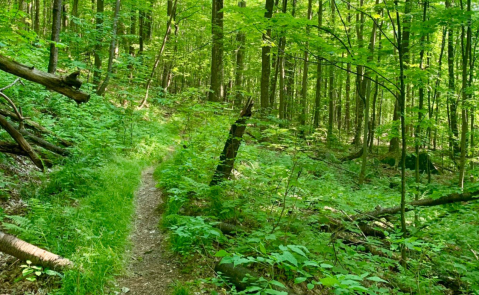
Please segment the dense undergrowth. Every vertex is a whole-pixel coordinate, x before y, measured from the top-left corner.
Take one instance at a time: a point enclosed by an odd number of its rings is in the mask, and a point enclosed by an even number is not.
[[[399,204],[398,171],[386,167],[373,159],[367,184],[358,187],[355,177],[360,171],[359,163],[353,162],[341,164],[331,152],[324,161],[312,160],[305,151],[319,151],[322,145],[317,142],[298,141],[292,131],[278,128],[252,121],[236,162],[234,179],[215,187],[208,187],[230,126],[237,114],[219,115],[217,107],[193,106],[183,108],[183,141],[173,158],[159,167],[156,172],[160,185],[168,194],[168,202],[161,226],[170,230],[172,250],[182,255],[187,262],[198,266],[198,275],[206,278],[191,288],[208,289],[213,295],[225,287],[235,294],[234,287],[224,276],[214,277],[211,270],[219,259],[239,265],[248,265],[263,277],[240,294],[281,294],[281,286],[288,286],[291,290],[311,294],[442,294],[452,292],[467,294],[479,294],[479,265],[475,251],[479,242],[477,203],[450,205],[417,210],[418,222],[414,227],[414,213],[408,213],[408,222],[411,232],[410,237],[402,238],[394,220],[377,222],[375,226],[386,233],[384,242],[370,236],[357,243],[352,243],[342,234],[346,231],[360,237],[362,233],[357,224],[351,222],[338,229],[328,228],[331,218],[341,219],[358,212],[371,210],[378,206],[388,207]],[[421,196],[439,197],[455,190],[450,188],[451,176],[434,176],[431,184],[420,186]],[[243,231],[234,236],[224,235],[216,228],[219,221],[242,227]],[[400,265],[398,258],[401,244],[407,248],[410,257],[406,269]],[[412,199],[416,186],[411,172],[408,190]],[[381,251],[380,255],[371,255],[370,246]],[[337,146],[335,153],[340,155],[342,146]],[[199,265],[211,265],[205,269]]]
[[[10,213],[8,208],[0,209],[3,229],[29,242],[72,260],[76,266],[73,270],[65,272],[59,289],[50,292],[57,294],[104,294],[115,288],[113,284],[114,276],[124,272],[125,257],[134,209],[133,197],[140,182],[141,171],[146,167],[162,160],[169,146],[173,145],[177,132],[175,119],[167,119],[164,111],[154,108],[144,111],[137,111],[130,107],[119,107],[104,97],[93,96],[88,104],[77,105],[60,96],[28,83],[26,86],[8,93],[18,99],[17,103],[27,106],[23,111],[31,118],[54,132],[56,136],[48,139],[55,141],[57,136],[74,143],[69,158],[55,158],[56,166],[43,175],[31,168],[24,173],[13,174],[7,170],[0,172],[1,204],[8,204],[11,193],[23,201],[22,211]],[[15,160],[1,153],[0,160],[6,166],[16,167]],[[42,277],[47,276],[42,272],[39,279],[41,288]],[[0,137],[6,136],[3,132]]]

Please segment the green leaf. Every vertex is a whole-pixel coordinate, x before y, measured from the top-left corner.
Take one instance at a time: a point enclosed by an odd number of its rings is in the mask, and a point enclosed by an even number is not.
[[[320,279],[321,284],[325,286],[333,286],[338,284],[339,282],[337,278],[333,277],[328,277]]]
[[[294,282],[295,284],[299,284],[307,280],[307,278],[305,277],[297,277],[299,278],[295,278]]]
[[[386,282],[387,284],[387,281],[376,276],[372,276],[374,277],[368,277],[367,280],[378,282]]]
[[[227,251],[223,250],[218,251],[215,255],[215,257],[223,257],[230,256],[230,255]]]
[[[295,257],[290,252],[286,251],[281,255],[281,258],[285,261],[289,262],[295,266],[299,265]]]
[[[265,248],[263,244],[264,243],[260,243],[259,245],[261,253],[266,254],[267,253]]]
[[[333,265],[322,263],[324,264],[319,265],[323,268],[332,268],[335,266],[331,266]]]
[[[314,284],[309,283],[308,285],[307,283],[307,286],[308,290],[312,290],[314,288]]]
[[[280,295],[288,295],[288,293],[287,292],[279,291],[271,289],[269,289],[265,290],[266,295],[267,294]]]
[[[275,280],[271,280],[269,283],[273,285],[275,285],[281,288],[282,288],[286,289],[285,285],[280,282]]]

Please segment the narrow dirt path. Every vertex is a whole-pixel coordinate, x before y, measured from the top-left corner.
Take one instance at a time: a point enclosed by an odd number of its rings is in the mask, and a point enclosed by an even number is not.
[[[158,227],[160,215],[157,209],[159,205],[163,202],[161,191],[156,188],[156,183],[153,177],[154,168],[150,167],[143,172],[142,177],[142,184],[136,195],[136,202],[135,223],[131,238],[133,245],[130,263],[127,276],[123,277],[118,280],[118,286],[121,290],[121,294],[136,295],[166,295],[171,293],[171,288],[175,280],[181,280],[178,267],[174,258],[166,252],[162,246],[164,242],[163,236]]]

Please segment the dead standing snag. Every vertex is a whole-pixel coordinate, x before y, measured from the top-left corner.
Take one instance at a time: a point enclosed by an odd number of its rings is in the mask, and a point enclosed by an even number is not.
[[[239,119],[231,126],[228,138],[226,141],[225,145],[220,157],[220,162],[217,167],[210,185],[211,186],[217,185],[223,181],[228,179],[234,167],[234,163],[245,132],[246,126],[246,121],[251,117],[252,113],[253,102],[250,98],[241,112]]]

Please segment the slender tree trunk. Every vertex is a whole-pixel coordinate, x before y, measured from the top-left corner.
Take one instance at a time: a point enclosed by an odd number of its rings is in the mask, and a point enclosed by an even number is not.
[[[366,173],[368,152],[369,151],[368,146],[369,122],[370,97],[371,93],[371,81],[365,78],[370,77],[370,70],[366,70],[364,73],[363,84],[362,88],[365,88],[364,95],[365,93],[364,102],[364,119],[363,142],[363,146],[362,163],[360,172],[359,177],[359,184],[362,185],[364,181]],[[378,22],[374,22],[371,34],[369,45],[369,51],[368,62],[372,62],[374,55],[374,51],[376,39],[377,23]],[[376,0],[376,5],[379,5],[379,0]]]
[[[452,150],[452,158],[455,159],[455,154],[459,151],[459,147],[457,143],[458,133],[457,112],[457,108],[455,96],[455,84],[454,61],[454,29],[452,25],[449,25],[448,32],[448,71],[448,96],[447,103],[450,107],[450,147]],[[452,8],[451,0],[446,0],[446,8]]]
[[[101,57],[103,29],[104,6],[104,0],[97,0],[97,4],[96,25],[96,32],[97,36],[96,39],[96,43],[94,51],[94,64],[95,68],[93,78],[93,83],[98,86],[99,86],[101,75],[101,69],[102,61]]]
[[[176,13],[177,4],[178,0],[175,0],[172,13],[170,16],[167,26],[163,41],[157,56],[153,67],[150,75],[146,83],[146,92],[145,96],[139,106],[140,109],[144,107],[147,102],[149,94],[149,91],[152,81],[161,59],[171,30],[171,27],[174,16]]]
[[[167,89],[169,86],[171,79],[171,71],[173,64],[171,59],[170,59],[165,63],[162,76],[162,87],[164,92],[166,93]],[[168,21],[172,14],[173,4],[173,0],[168,0],[167,17]],[[175,18],[175,16],[173,16],[173,21]],[[170,36],[171,32],[171,30],[169,34]],[[168,22],[167,20],[167,24],[168,26]],[[177,30],[174,31],[177,32]]]
[[[208,100],[217,102],[222,101],[223,95],[223,18],[224,14],[222,10],[223,10],[223,0],[212,0],[212,32],[213,44],[212,48],[211,69],[210,74],[211,76],[210,91],[208,95]]]
[[[109,81],[113,71],[113,61],[115,54],[116,43],[117,37],[117,27],[120,10],[120,0],[116,0],[113,25],[112,30],[112,39],[110,45],[109,56],[107,74],[105,79],[97,91],[97,95],[102,96],[104,93],[109,83]]]
[[[363,83],[364,67],[359,64],[356,69],[356,118],[356,127],[352,145],[359,145],[361,142],[361,137],[362,125],[364,117],[364,104],[365,88]],[[359,49],[363,48],[364,44],[363,36],[365,19],[364,12],[356,15],[356,29],[358,44]],[[360,7],[363,7],[364,0],[360,0]]]
[[[40,0],[35,0],[35,7],[34,24],[34,30],[37,34],[38,36],[40,33]]]
[[[236,89],[235,98],[235,104],[238,108],[242,104],[243,96],[243,91],[244,61],[245,47],[246,37],[245,33],[240,31],[237,35],[238,48],[236,56],[236,61],[235,84],[235,91]],[[238,2],[238,6],[242,8],[246,7],[246,1],[242,0]]]
[[[307,114],[307,106],[308,74],[309,58],[308,45],[308,41],[306,44],[306,49],[303,54],[304,63],[303,66],[303,75],[301,95],[301,108],[300,125],[303,127],[300,131],[303,136],[305,129]],[[308,20],[312,20],[312,0],[308,0],[308,9],[307,16]],[[306,31],[306,35],[309,36],[309,26],[307,26]]]
[[[271,30],[268,23],[268,28],[263,36],[263,42],[265,43],[262,47],[262,61],[261,84],[261,94],[260,98],[261,104],[261,108],[264,112],[269,106],[269,85],[271,68],[270,67],[270,55],[271,49],[270,42],[271,34]],[[274,0],[266,0],[265,7],[266,11],[264,15],[267,20],[271,19],[273,11],[274,5]]]
[[[61,16],[62,4],[62,0],[54,0],[52,24],[52,32],[51,39],[52,43],[50,46],[50,56],[48,68],[48,72],[53,74],[56,72],[58,60],[58,49],[54,43],[59,42],[59,38],[61,27]]]
[[[467,103],[469,95],[469,76],[468,78],[469,70],[469,63],[472,58],[471,54],[472,48],[472,32],[471,28],[472,24],[472,20],[469,13],[467,21],[467,30],[463,24],[462,29],[462,42],[463,46],[462,71],[462,117],[461,140],[461,153],[460,157],[459,178],[459,185],[462,190],[464,187],[464,182],[466,162],[466,156],[467,148],[466,144],[468,127],[468,122]],[[471,0],[467,0],[467,12],[471,13]]]
[[[401,20],[398,8],[396,5],[397,36],[397,43],[399,59],[400,77],[399,75],[400,87],[400,94],[399,101],[401,116],[401,138],[402,136],[401,165],[401,230],[404,238],[407,234],[406,217],[405,215],[406,211],[406,160],[407,144],[406,129],[406,98],[405,71],[407,67],[406,64],[409,60],[409,46],[410,26],[411,18],[410,14],[411,8],[411,0],[406,0],[405,5],[403,28],[401,28]],[[402,265],[405,266],[407,262],[407,253],[404,244],[401,248]]]
[[[416,189],[415,200],[419,200],[420,192],[419,193],[420,173],[420,161],[421,133],[421,127],[423,116],[424,92],[425,91],[424,87],[426,83],[425,81],[420,81],[419,96],[419,100],[418,119],[414,134],[415,142],[416,161],[415,166],[415,171]],[[424,60],[425,48],[426,44],[424,44],[426,39],[426,35],[424,33],[421,37],[420,41],[422,46],[421,46],[419,66],[420,70],[424,70]],[[423,23],[426,23],[427,13],[428,1],[426,0],[423,4]],[[415,212],[415,227],[419,226],[419,217],[417,211],[413,211]]]
[[[143,55],[144,47],[144,37],[145,19],[145,14],[143,9],[140,9],[139,12],[139,36],[139,55],[141,56]]]

